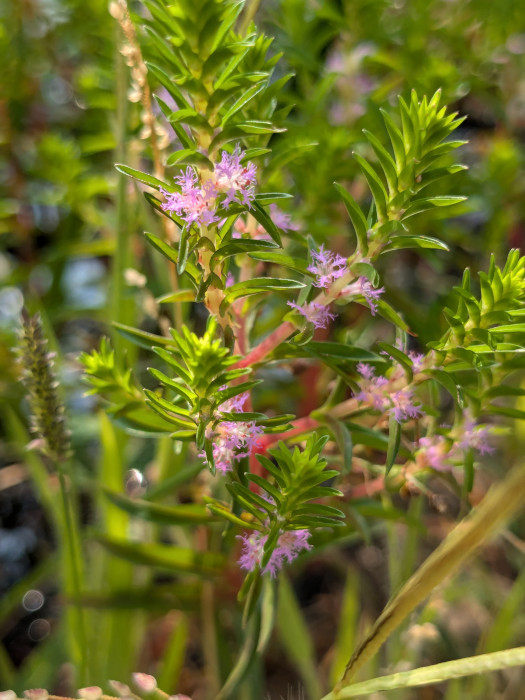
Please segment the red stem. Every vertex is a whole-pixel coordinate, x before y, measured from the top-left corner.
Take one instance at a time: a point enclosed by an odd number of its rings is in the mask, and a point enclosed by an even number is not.
[[[259,362],[268,354],[290,336],[295,329],[295,325],[289,322],[284,322],[273,332],[268,336],[257,346],[253,349],[241,360],[237,363],[236,367],[241,368],[248,367]]]
[[[275,444],[281,439],[286,439],[314,429],[320,425],[319,422],[310,416],[305,416],[292,422],[293,428],[283,433],[269,434],[263,435],[260,439],[258,445],[255,449],[255,453],[264,454],[268,449],[270,447]]]

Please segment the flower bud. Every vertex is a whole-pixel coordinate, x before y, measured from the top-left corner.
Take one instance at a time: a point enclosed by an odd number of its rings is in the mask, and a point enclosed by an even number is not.
[[[133,673],[132,675],[133,681],[137,687],[138,690],[145,693],[152,693],[157,687],[157,683],[156,679],[152,676],[144,673]]]

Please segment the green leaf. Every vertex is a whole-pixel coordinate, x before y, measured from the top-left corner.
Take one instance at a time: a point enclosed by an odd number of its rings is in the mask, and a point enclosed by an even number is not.
[[[250,209],[250,213],[263,227],[265,231],[266,231],[279,247],[282,247],[282,243],[279,231],[278,229],[270,217],[262,207],[255,201]]]
[[[239,97],[223,116],[221,124],[221,128],[224,128],[230,119],[240,110],[245,106],[258,94],[265,88],[265,85],[256,84],[251,88],[244,92],[241,97]]]
[[[373,303],[377,305],[379,314],[396,325],[399,328],[407,332],[410,332],[409,327],[399,314],[386,302],[382,299],[379,299]]]
[[[194,504],[186,504],[174,506],[166,506],[139,499],[133,499],[119,493],[110,491],[109,489],[104,488],[104,492],[106,496],[112,503],[128,513],[132,515],[153,522],[168,525],[200,524],[210,522],[211,517],[206,507]]]
[[[463,406],[463,402],[459,387],[458,387],[450,374],[440,369],[427,369],[423,372],[441,384],[451,396],[456,403],[461,407]]]
[[[96,535],[94,539],[106,549],[119,557],[137,564],[182,573],[190,573],[203,576],[219,575],[225,563],[225,556],[210,552],[200,552],[190,549],[153,543],[132,543],[128,541],[102,535]]]
[[[278,202],[282,200],[289,199],[293,199],[293,195],[288,194],[284,193],[273,193],[260,193],[255,196],[255,201],[259,203],[262,206],[266,206],[272,203]]]
[[[234,127],[248,134],[262,134],[281,133],[286,131],[286,128],[278,127],[270,122],[264,121],[251,120],[241,123],[237,123]],[[293,195],[287,195],[287,197],[291,197]]]
[[[251,254],[250,252],[249,257],[255,260],[279,265],[288,269],[291,269],[303,275],[312,276],[312,274],[307,270],[308,264],[306,261],[286,255],[280,252],[258,252]]]
[[[385,468],[385,475],[388,475],[394,463],[400,448],[401,436],[401,425],[395,418],[393,414],[389,417],[389,429],[387,453]]]
[[[385,353],[399,363],[404,369],[407,376],[407,382],[410,383],[413,377],[413,362],[405,353],[389,343],[379,342],[378,344]]]
[[[195,301],[195,289],[181,289],[175,292],[171,292],[157,297],[155,301],[160,304],[169,303]]]
[[[195,150],[186,148],[176,151],[167,158],[166,164],[170,166],[178,164],[185,164],[192,165],[212,171],[213,169],[213,164],[207,157]]]
[[[120,172],[141,182],[150,186],[158,191],[162,189],[169,191],[173,191],[174,188],[155,177],[146,173],[139,171],[122,164],[115,164],[115,168]]]
[[[387,246],[382,249],[381,254],[387,253],[396,250],[410,248],[417,248],[436,249],[448,251],[451,249],[441,240],[429,236],[397,235],[390,239]]]
[[[337,693],[330,693],[324,696],[321,700],[340,700],[374,694],[379,692],[400,689],[404,689],[442,683],[448,680],[525,665],[525,646],[501,651],[454,660],[382,677],[353,684],[344,688]]]
[[[225,298],[223,302],[225,306],[240,298],[251,295],[271,291],[287,291],[304,287],[304,283],[294,280],[283,278],[255,278],[237,283],[226,289]]]
[[[329,341],[313,341],[306,346],[305,353],[321,357],[329,357],[348,360],[355,362],[385,362],[384,358],[377,354],[367,350],[351,345]]]
[[[397,191],[398,184],[397,179],[396,165],[392,157],[375,136],[369,131],[363,128],[363,132],[370,143],[384,171],[391,195],[394,195]]]
[[[296,667],[300,674],[310,699],[319,698],[323,695],[316,671],[317,664],[315,659],[314,646],[307,626],[305,622],[294,592],[286,576],[284,574],[279,577],[277,624],[279,637],[287,655]]]
[[[175,81],[163,70],[157,66],[151,63],[146,61],[145,64],[148,69],[159,81],[171,96],[179,107],[181,109],[186,109],[191,108],[191,106],[182,93]]]
[[[355,230],[359,249],[364,254],[366,254],[368,250],[368,240],[367,235],[368,227],[366,219],[355,199],[348,193],[346,189],[336,182],[333,183],[343,200]]]
[[[155,368],[148,367],[148,372],[164,385],[169,387],[179,395],[191,402],[196,398],[196,394],[182,385],[174,379],[171,378]]]
[[[123,324],[116,322],[111,323],[121,335],[140,347],[150,349],[154,346],[161,347],[175,347],[174,341],[170,338],[167,338]]]
[[[378,217],[380,222],[388,221],[388,215],[387,206],[388,196],[384,186],[381,180],[371,165],[362,157],[358,154],[354,152],[353,154],[361,168],[366,178],[375,201]]]
[[[189,242],[190,238],[190,231],[189,227],[185,226],[181,229],[178,252],[177,269],[177,273],[180,275],[184,274],[190,253],[190,246]]]
[[[234,255],[259,251],[273,250],[279,247],[277,244],[272,241],[259,240],[253,239],[236,239],[218,248],[211,258],[209,263],[211,270],[215,267],[218,261]]]

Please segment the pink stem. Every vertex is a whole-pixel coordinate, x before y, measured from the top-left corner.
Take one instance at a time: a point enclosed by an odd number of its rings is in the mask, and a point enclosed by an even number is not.
[[[289,322],[284,322],[241,360],[237,363],[236,367],[241,368],[248,367],[259,362],[268,354],[290,336],[295,329],[295,326]]]
[[[270,434],[266,434],[261,437],[255,451],[257,453],[264,454],[268,448],[277,443],[281,439],[286,439],[314,429],[320,425],[318,421],[309,416],[305,416],[292,422],[293,428],[283,433]]]

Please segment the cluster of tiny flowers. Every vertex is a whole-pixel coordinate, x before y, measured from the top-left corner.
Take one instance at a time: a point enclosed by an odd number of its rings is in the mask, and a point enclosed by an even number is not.
[[[408,358],[411,360],[413,372],[417,373],[421,371],[423,368],[425,357],[425,355],[412,350],[407,353]],[[395,344],[395,346],[399,351],[405,352],[402,341],[398,339]],[[382,350],[380,354],[390,357],[395,362],[395,359],[387,350]],[[402,374],[403,370],[401,366],[399,366],[399,373]]]
[[[363,378],[361,390],[356,396],[359,401],[367,404],[378,411],[386,412],[394,417],[398,423],[417,418],[425,414],[420,405],[414,403],[413,390],[407,387],[392,393],[388,390],[390,383],[388,379],[382,376],[376,377],[374,368],[364,363],[359,363],[356,368]]]
[[[192,168],[188,167],[185,173],[175,178],[175,182],[181,187],[181,192],[169,193],[165,190],[161,190],[167,199],[161,206],[164,211],[173,212],[190,225],[194,223],[205,225],[211,225],[219,220],[215,213],[215,203],[217,192],[212,181],[208,181],[201,185],[197,175]]]
[[[244,153],[237,144],[233,154],[229,154],[223,150],[221,160],[215,167],[215,187],[217,192],[225,193],[225,198],[222,204],[226,208],[233,202],[250,207],[255,197],[254,187],[256,180],[256,167],[252,162],[248,162],[245,166],[241,163]]]
[[[417,444],[417,448],[415,457],[417,466],[422,469],[429,467],[438,471],[450,471],[455,461],[463,459],[460,451],[471,448],[483,455],[494,453],[494,448],[487,443],[488,428],[478,427],[473,420],[468,418],[461,429],[461,439],[457,442],[451,442],[450,438],[440,435],[420,438]]]
[[[288,305],[304,316],[307,321],[313,324],[315,328],[326,328],[331,320],[335,319],[335,315],[330,312],[327,306],[313,302],[306,303],[302,306],[300,306],[294,302],[287,302]]]
[[[213,456],[216,468],[223,474],[233,470],[234,461],[251,455],[254,449],[258,445],[259,439],[264,430],[252,421],[248,422],[236,421],[220,421],[215,430],[213,448]],[[249,394],[242,394],[221,404],[221,412],[242,412]],[[202,452],[201,457],[205,456]]]
[[[210,225],[220,220],[216,213],[219,196],[224,195],[220,204],[227,209],[233,202],[250,207],[255,197],[254,187],[256,180],[256,166],[249,161],[245,166],[240,162],[244,154],[237,145],[233,155],[223,151],[221,161],[217,164],[212,178],[202,183],[193,168],[188,167],[185,173],[175,178],[175,182],[180,186],[181,191],[172,193],[162,189],[166,201],[161,205],[164,211],[173,212],[190,225],[194,223],[205,225]]]
[[[269,210],[270,216],[273,222],[277,227],[286,232],[290,230],[295,231],[299,230],[299,225],[291,220],[290,215],[282,211],[275,203],[270,203]]]
[[[306,529],[286,531],[281,534],[267,564],[263,569],[263,573],[269,573],[273,578],[284,564],[292,562],[301,551],[313,548],[308,542],[311,533]],[[261,562],[267,538],[266,534],[252,532],[238,537],[242,542],[242,552],[239,562],[241,568],[248,571],[253,571]]]
[[[340,293],[341,296],[357,296],[359,295],[364,297],[370,309],[372,316],[376,315],[378,307],[377,302],[382,294],[384,293],[384,287],[375,289],[367,278],[362,275],[358,280],[347,286]]]
[[[312,264],[308,266],[308,270],[317,276],[313,286],[326,289],[337,279],[341,277],[345,274],[347,266],[347,262],[345,258],[328,250],[325,250],[323,244],[318,250],[311,250]]]

